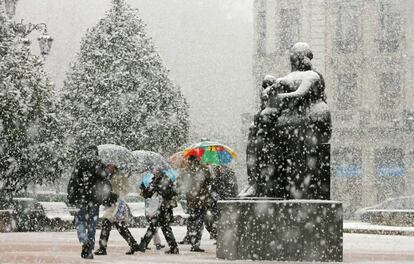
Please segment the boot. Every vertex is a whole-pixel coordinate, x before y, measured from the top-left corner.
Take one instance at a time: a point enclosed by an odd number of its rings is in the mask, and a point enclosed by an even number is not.
[[[170,248],[167,252],[166,250],[165,254],[179,254],[179,250],[176,246],[175,248]]]
[[[93,253],[96,255],[107,255],[107,253],[106,248],[101,248],[101,247]]]
[[[123,237],[130,247],[130,251],[126,252],[127,255],[132,255],[137,251],[142,251],[140,247],[137,243],[133,236],[130,232],[126,224],[124,223],[115,223],[115,225],[118,231],[122,237]],[[145,248],[144,251],[142,252],[145,252]],[[142,240],[141,243],[142,245]]]
[[[136,243],[131,246],[130,245],[130,250],[126,252],[126,255],[132,255],[136,252],[138,251],[143,252],[145,252],[145,247],[142,243],[142,242],[139,244]]]
[[[190,250],[190,251],[195,252],[205,252],[205,250],[200,248],[199,246],[192,246]]]
[[[92,244],[89,240],[88,242],[85,242],[82,246],[81,257],[85,259],[93,259],[94,257],[92,251]]]
[[[99,241],[99,249],[94,252],[94,254],[99,255],[107,255],[107,250],[106,252],[107,245],[112,227],[112,223],[107,219],[105,217],[102,221],[102,227],[100,236]]]

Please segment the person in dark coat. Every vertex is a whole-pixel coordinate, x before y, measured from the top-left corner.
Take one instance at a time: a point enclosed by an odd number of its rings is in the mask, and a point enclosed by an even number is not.
[[[178,246],[170,225],[173,220],[173,208],[177,207],[177,193],[173,181],[161,170],[157,170],[154,174],[154,178],[147,188],[142,182],[140,187],[142,196],[147,199],[153,197],[154,194],[161,196],[161,204],[157,215],[149,220],[150,224],[146,232],[139,245],[135,247],[131,247],[131,251],[126,254],[133,254],[137,251],[145,252],[147,247],[154,235],[160,226],[170,248],[169,250],[164,253],[169,254],[179,254]]]
[[[229,167],[225,165],[221,165],[214,168],[215,177],[211,186],[210,195],[211,199],[210,204],[205,222],[207,231],[210,233],[211,238],[216,239],[217,237],[217,223],[220,216],[220,212],[217,204],[218,200],[224,200],[232,198],[237,196],[238,192],[238,186],[236,176],[234,171]]]
[[[235,173],[233,169],[226,165],[223,165],[214,167],[215,178],[212,185],[212,191],[213,195],[217,197],[221,200],[225,200],[231,198],[236,197],[238,193],[238,188],[237,179]]]
[[[74,171],[68,183],[68,203],[73,206],[79,208],[79,211],[76,213],[74,221],[75,227],[77,231],[78,238],[82,246],[81,257],[88,259],[93,259],[93,251],[95,243],[95,237],[96,229],[99,213],[99,205],[106,203],[110,203],[111,199],[116,201],[116,195],[111,192],[111,185],[108,179],[109,175],[105,168],[105,166],[98,157],[98,148],[95,146],[90,146],[84,151],[83,156],[77,163]]]
[[[119,196],[117,202],[110,206],[106,206],[104,213],[102,217],[102,223],[101,232],[99,240],[99,248],[95,251],[95,255],[107,255],[107,247],[110,234],[113,225],[115,226],[119,233],[125,240],[131,248],[137,245],[136,241],[131,233],[128,228],[128,224],[131,213],[127,204],[125,198],[128,193],[130,188],[128,176],[127,174],[123,172],[114,165],[109,163],[107,166],[107,170],[111,175],[111,179],[112,191]]]
[[[190,157],[188,161],[188,171],[190,175],[189,179],[191,182],[189,185],[189,189],[186,194],[187,204],[190,213],[187,224],[187,236],[184,240],[188,239],[191,245],[191,251],[198,252],[204,252],[205,250],[200,248],[200,243],[202,236],[203,229],[210,198],[210,190],[213,178],[207,166],[200,164],[199,160],[195,157]]]

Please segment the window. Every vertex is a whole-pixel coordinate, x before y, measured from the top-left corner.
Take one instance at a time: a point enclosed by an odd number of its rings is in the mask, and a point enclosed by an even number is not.
[[[380,104],[381,108],[387,109],[390,110],[394,109],[399,101],[400,97],[400,75],[397,73],[384,73],[380,75]]]
[[[389,5],[382,4],[380,7],[380,21],[379,44],[379,48],[380,52],[393,52],[398,51],[400,45],[401,25],[401,18],[400,14],[396,12],[392,12]]]
[[[280,48],[281,52],[285,52],[285,51],[290,49],[294,44],[300,40],[300,15],[298,9],[280,9]]]
[[[344,53],[348,53],[356,51],[358,46],[358,38],[359,32],[358,23],[357,8],[354,6],[341,6],[338,10],[337,23],[336,42],[336,46],[338,50]]]
[[[404,176],[406,171],[404,163],[404,154],[402,149],[398,148],[394,148],[386,147],[386,148],[375,151],[375,169],[377,176],[384,177],[399,177]]]
[[[349,74],[340,74],[337,76],[338,80],[337,97],[337,106],[339,110],[347,110],[352,109],[355,105],[357,94],[357,74],[353,73]]]
[[[353,177],[362,176],[362,157],[361,150],[356,148],[349,147],[347,148],[341,148],[333,151],[333,155],[334,163],[333,161],[334,168],[334,172],[337,177]]]
[[[407,110],[405,111],[404,112],[405,128],[409,131],[414,131],[414,111]]]

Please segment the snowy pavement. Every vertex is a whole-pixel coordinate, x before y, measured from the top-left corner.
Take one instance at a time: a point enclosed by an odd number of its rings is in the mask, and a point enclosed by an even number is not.
[[[136,253],[132,256],[128,256],[124,254],[128,249],[126,242],[119,235],[114,229],[109,240],[108,256],[95,256],[94,260],[88,261],[80,259],[80,247],[77,241],[75,232],[48,232],[26,233],[0,233],[0,263],[114,263],[189,263],[193,264],[216,263],[253,263],[252,261],[228,261],[215,258],[215,247],[213,244],[213,240],[209,240],[207,231],[205,232],[202,242],[202,248],[206,249],[206,253],[197,253],[189,252],[189,245],[180,246],[180,255],[173,256],[169,255],[165,255],[162,251],[150,250],[145,253]],[[344,263],[414,263],[414,236],[403,236],[360,234],[344,234]],[[185,233],[185,227],[173,227],[176,236],[178,240],[182,239]],[[139,228],[131,230],[137,241],[144,234],[145,229]],[[277,262],[259,262],[254,263],[279,263]],[[97,238],[100,232],[98,230]]]
[[[382,225],[374,224],[358,221],[344,221],[343,227],[345,233],[355,233],[372,234],[393,235],[397,235],[414,236],[414,227],[391,226]]]

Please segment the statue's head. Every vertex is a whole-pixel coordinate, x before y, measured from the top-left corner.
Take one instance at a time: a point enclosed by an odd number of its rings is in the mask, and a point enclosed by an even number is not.
[[[266,75],[263,80],[262,83],[262,88],[265,89],[270,86],[271,86],[276,82],[276,78],[272,75]]]
[[[304,42],[299,42],[294,45],[293,46],[290,51],[290,61],[291,63],[292,71],[305,71],[310,70],[312,69],[312,65],[311,61],[313,58],[313,54],[308,44]]]

